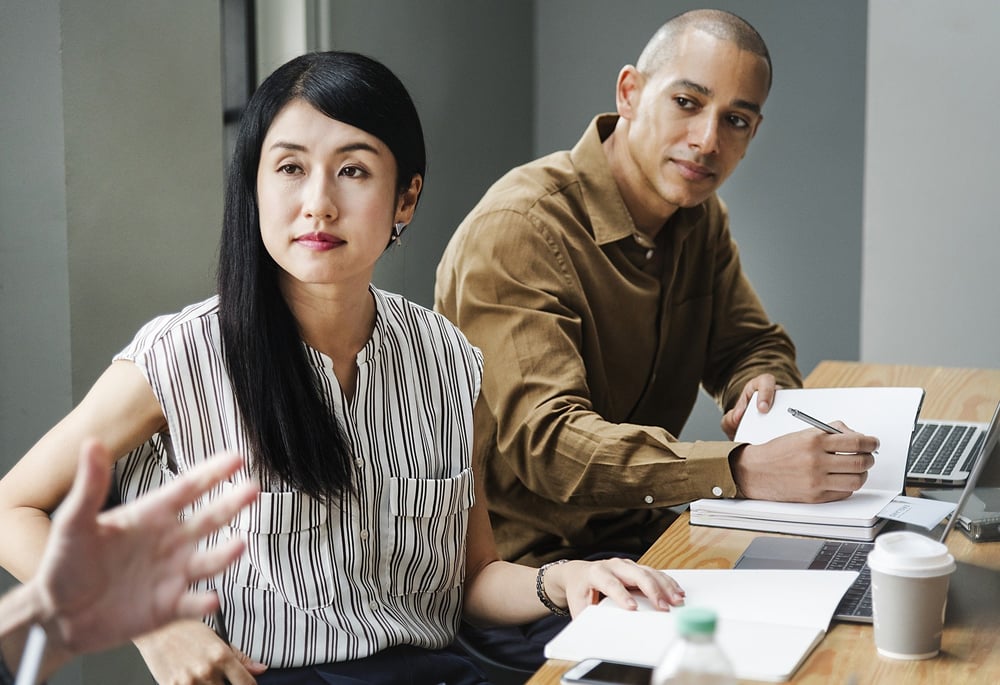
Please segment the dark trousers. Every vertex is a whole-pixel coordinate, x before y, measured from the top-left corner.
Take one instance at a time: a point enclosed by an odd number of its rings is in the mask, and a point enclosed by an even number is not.
[[[270,669],[256,678],[259,685],[437,685],[441,683],[448,685],[490,685],[484,673],[463,653],[451,647],[440,650],[431,650],[404,645],[390,648],[366,658],[353,661],[285,669]]]

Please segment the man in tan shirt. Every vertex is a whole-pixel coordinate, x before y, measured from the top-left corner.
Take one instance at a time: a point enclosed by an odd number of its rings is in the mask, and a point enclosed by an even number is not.
[[[635,64],[622,68],[616,84],[616,114],[597,116],[574,149],[553,154],[508,172],[487,193],[455,232],[438,268],[435,305],[484,352],[485,376],[476,414],[476,457],[501,555],[527,564],[608,552],[641,553],[674,518],[668,507],[703,497],[745,497],[815,502],[846,497],[864,483],[878,440],[849,431],[833,436],[811,428],[757,447],[725,441],[677,441],[702,384],[725,411],[721,427],[731,439],[754,391],[765,411],[776,388],[801,385],[792,343],[782,327],[770,321],[741,267],[725,207],[715,192],[743,157],[758,128],[771,80],[770,58],[762,38],[747,22],[727,12],[700,10],[675,17],[656,33]]]
[[[742,19],[723,11],[697,10],[671,19],[653,36],[635,65],[622,68],[616,84],[616,114],[597,116],[571,151],[558,152],[512,170],[495,184],[457,229],[438,267],[435,305],[484,352],[484,383],[476,409],[474,460],[484,488],[501,556],[528,564],[603,555],[639,556],[675,518],[669,507],[707,496],[814,501],[844,498],[863,484],[878,440],[849,431],[833,436],[811,428],[757,447],[725,441],[677,441],[702,384],[725,411],[721,426],[731,440],[754,391],[765,412],[777,388],[801,385],[791,340],[780,326],[770,321],[743,272],[724,205],[715,192],[738,164],[759,126],[772,75],[767,48],[758,33]],[[566,621],[555,616],[515,629],[462,628],[464,642],[498,660],[530,670],[541,664],[544,644]]]

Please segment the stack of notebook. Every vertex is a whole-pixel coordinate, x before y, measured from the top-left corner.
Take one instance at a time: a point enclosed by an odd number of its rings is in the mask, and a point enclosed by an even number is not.
[[[759,444],[780,436],[810,427],[787,411],[792,408],[828,423],[839,419],[853,430],[878,437],[880,441],[877,457],[864,486],[846,499],[828,503],[812,504],[736,499],[700,499],[690,505],[691,524],[726,527],[853,540],[873,540],[886,521],[878,516],[903,490],[910,444],[924,392],[921,388],[861,388],[791,389],[777,391],[773,407],[766,415],[756,411],[756,401],[752,400],[736,434],[736,441]]]

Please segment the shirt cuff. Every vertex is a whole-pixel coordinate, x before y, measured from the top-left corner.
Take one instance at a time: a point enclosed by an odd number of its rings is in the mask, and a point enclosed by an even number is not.
[[[696,498],[730,498],[738,496],[738,490],[732,475],[729,458],[730,454],[741,445],[730,442],[698,442],[686,457],[689,482],[694,484]]]

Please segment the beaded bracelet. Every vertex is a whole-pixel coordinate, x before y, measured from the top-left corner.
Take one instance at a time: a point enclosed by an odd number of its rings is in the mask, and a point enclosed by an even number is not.
[[[566,563],[569,559],[562,559],[556,561],[550,562],[543,565],[538,570],[536,578],[536,592],[539,600],[550,612],[556,615],[565,617],[570,615],[569,611],[558,606],[551,600],[546,591],[544,585],[544,575],[549,568],[555,565]]]

